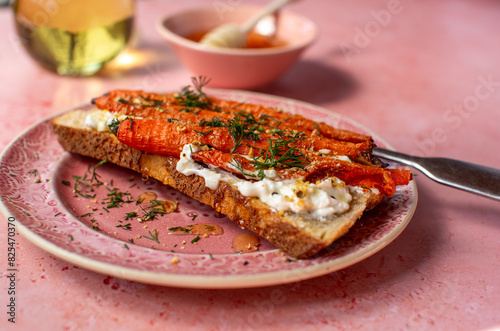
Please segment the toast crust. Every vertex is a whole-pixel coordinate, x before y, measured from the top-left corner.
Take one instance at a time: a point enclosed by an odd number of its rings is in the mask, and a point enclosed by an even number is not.
[[[347,212],[339,216],[330,217],[325,221],[310,219],[291,213],[281,215],[257,198],[243,196],[235,187],[221,180],[215,191],[205,186],[205,181],[202,177],[195,175],[186,176],[176,170],[177,158],[152,154],[136,150],[122,143],[111,133],[88,129],[85,125],[86,111],[77,110],[63,115],[53,120],[52,127],[62,147],[69,152],[102,160],[107,158],[108,162],[127,168],[160,181],[168,185],[192,198],[210,206],[218,212],[225,215],[231,220],[264,238],[290,256],[296,258],[306,258],[315,254],[346,233],[362,215],[365,210],[373,208],[385,197],[379,193],[374,193],[369,190],[351,190],[353,199]]]

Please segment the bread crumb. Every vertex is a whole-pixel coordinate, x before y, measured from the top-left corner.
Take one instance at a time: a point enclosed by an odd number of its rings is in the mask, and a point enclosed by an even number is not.
[[[280,216],[284,216],[285,212],[285,211],[281,209],[281,210],[278,211],[278,215]]]
[[[172,258],[171,262],[172,264],[176,264],[180,262],[179,258],[177,257],[173,257],[175,258]]]
[[[142,237],[139,233],[138,236],[137,234],[135,238],[138,239],[142,238]]]
[[[36,183],[41,183],[41,179],[40,178],[36,178],[36,180],[35,178],[33,182]]]

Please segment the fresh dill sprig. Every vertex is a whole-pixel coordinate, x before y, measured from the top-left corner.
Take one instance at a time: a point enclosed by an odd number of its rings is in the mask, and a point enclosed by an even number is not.
[[[213,101],[207,96],[203,90],[203,87],[207,85],[211,81],[205,76],[201,76],[197,77],[192,77],[192,85],[193,89],[189,86],[185,86],[181,91],[175,98],[179,100],[178,104],[184,107],[181,111],[195,112],[194,108],[219,112],[221,111],[219,107],[213,104]]]

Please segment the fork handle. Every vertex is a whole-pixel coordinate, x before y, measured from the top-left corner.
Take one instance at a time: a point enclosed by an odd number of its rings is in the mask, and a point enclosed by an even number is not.
[[[376,147],[373,150],[373,154],[379,157],[405,164],[417,169],[436,182],[496,200],[500,200],[500,170],[493,168],[457,160],[445,158],[437,158],[417,157]]]

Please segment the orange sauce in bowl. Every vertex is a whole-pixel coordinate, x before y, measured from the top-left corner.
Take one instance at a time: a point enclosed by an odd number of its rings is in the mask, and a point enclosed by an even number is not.
[[[244,48],[258,49],[259,48],[268,48],[285,46],[286,42],[275,37],[266,36],[255,32],[250,32],[247,36],[247,42]],[[199,42],[208,31],[201,31],[185,36],[185,38],[195,42]]]

